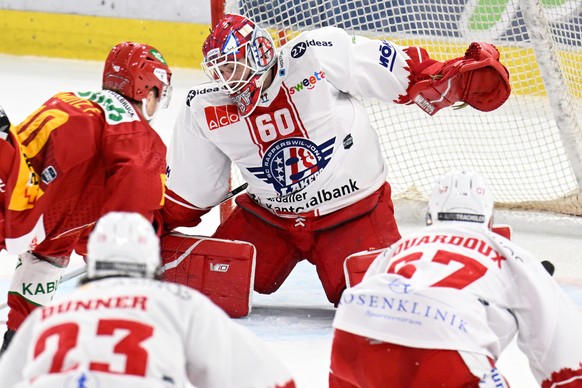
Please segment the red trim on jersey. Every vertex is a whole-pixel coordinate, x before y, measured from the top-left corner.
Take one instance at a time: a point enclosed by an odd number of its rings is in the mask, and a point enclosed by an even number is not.
[[[256,144],[259,150],[259,155],[262,157],[270,146],[277,141],[291,137],[297,137],[309,139],[308,133],[300,118],[299,113],[285,87],[281,87],[277,95],[272,102],[269,107],[257,107],[254,111],[246,120],[249,128],[249,132],[254,144]],[[290,130],[290,124],[292,124],[291,132]]]

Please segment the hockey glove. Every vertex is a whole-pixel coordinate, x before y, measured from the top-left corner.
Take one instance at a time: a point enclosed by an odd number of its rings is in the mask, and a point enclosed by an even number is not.
[[[491,111],[501,106],[508,98],[511,90],[508,71],[499,60],[500,55],[495,46],[487,43],[479,43],[473,42],[462,57],[442,62],[420,57],[427,53],[424,49],[408,50],[408,53],[411,57],[412,81],[408,89],[408,95],[406,99],[400,102],[412,101],[431,116],[441,109],[457,102],[462,102],[482,111]]]

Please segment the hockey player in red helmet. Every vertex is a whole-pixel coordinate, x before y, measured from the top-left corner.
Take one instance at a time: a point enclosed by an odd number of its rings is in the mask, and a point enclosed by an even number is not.
[[[122,42],[112,48],[105,62],[102,90],[56,93],[19,125],[10,127],[8,141],[0,139],[16,151],[4,186],[5,194],[4,209],[5,223],[3,243],[10,254],[20,255],[8,292],[8,304],[10,308],[2,351],[6,348],[14,332],[33,309],[48,302],[55,293],[60,279],[74,250],[78,255],[85,255],[87,237],[95,222],[100,216],[110,211],[136,211],[153,223],[155,211],[161,207],[164,199],[165,163],[166,148],[161,138],[149,124],[159,108],[167,106],[171,91],[171,72],[161,53],[152,46],[134,42]]]
[[[248,186],[246,192],[236,197],[234,209],[215,231],[211,238],[246,241],[256,247],[256,258],[253,285],[256,292],[269,295],[279,289],[299,261],[307,260],[314,265],[328,300],[336,306],[346,285],[343,268],[345,258],[356,252],[387,247],[400,238],[394,215],[389,178],[392,173],[384,158],[376,132],[361,99],[375,99],[388,103],[415,104],[430,115],[459,101],[485,112],[503,105],[510,93],[508,74],[495,47],[487,43],[472,43],[463,56],[442,62],[431,58],[422,47],[402,47],[390,41],[349,34],[341,28],[326,27],[304,31],[277,49],[268,32],[243,15],[226,14],[215,26],[203,44],[203,66],[212,81],[192,88],[178,115],[168,153],[167,199],[162,211],[166,229],[197,225],[201,216],[220,203],[228,192],[231,166],[235,166]],[[188,282],[201,277],[189,260],[182,260],[176,278]],[[181,249],[192,246],[174,241],[172,257],[183,257]],[[432,125],[428,114],[425,125]]]
[[[151,46],[132,42],[123,42],[114,47],[109,54],[105,63],[103,75],[103,89],[114,91],[140,105],[142,114],[147,121],[151,121],[159,107],[167,108],[170,102],[172,89],[170,84],[171,72],[161,53]]]

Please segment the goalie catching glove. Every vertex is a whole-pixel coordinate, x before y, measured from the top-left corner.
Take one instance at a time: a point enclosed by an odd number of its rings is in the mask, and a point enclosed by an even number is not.
[[[410,56],[412,79],[406,95],[397,102],[402,103],[408,103],[413,102],[430,115],[433,115],[441,109],[457,102],[462,102],[482,111],[491,111],[501,106],[508,98],[511,90],[508,71],[499,60],[500,54],[496,47],[487,43],[474,43],[467,49],[464,56],[443,62],[430,59],[426,50],[419,48],[409,48],[404,51]]]

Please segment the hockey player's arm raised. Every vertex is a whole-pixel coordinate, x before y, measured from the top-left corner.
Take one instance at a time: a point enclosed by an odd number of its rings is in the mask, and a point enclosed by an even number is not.
[[[316,47],[319,59],[323,63],[325,75],[328,81],[341,91],[356,96],[378,99],[384,101],[394,101],[406,92],[409,82],[409,72],[407,68],[407,57],[401,48],[389,42],[348,35],[344,30],[332,27],[325,27],[312,33],[318,40],[327,42],[325,49]]]
[[[338,89],[354,95],[406,104],[415,103],[428,114],[433,115],[439,110],[458,102],[463,102],[483,111],[495,110],[506,101],[510,94],[509,73],[499,60],[500,56],[498,51],[493,45],[485,43],[473,43],[466,51],[465,56],[443,61],[432,59],[423,47],[402,47],[388,41],[371,39],[359,36],[350,36],[341,30],[329,27],[321,29],[332,38],[335,45],[332,56],[322,57],[326,64],[326,76]]]

